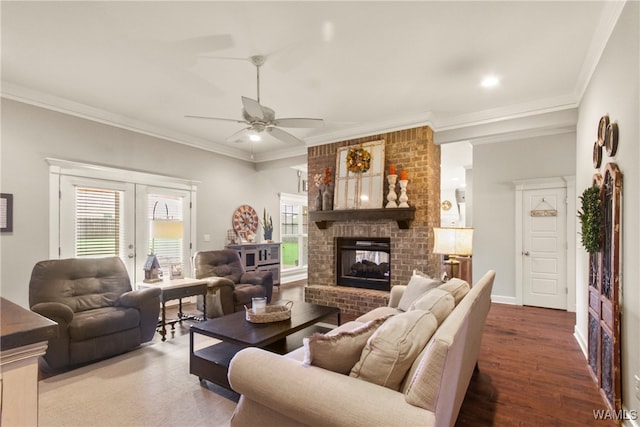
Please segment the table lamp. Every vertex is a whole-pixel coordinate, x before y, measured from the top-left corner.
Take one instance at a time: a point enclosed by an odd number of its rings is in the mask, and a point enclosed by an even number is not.
[[[433,253],[437,254],[448,255],[449,259],[444,263],[449,266],[450,272],[450,277],[459,277],[459,266],[460,262],[456,258],[460,256],[468,256],[472,255],[472,246],[473,228],[442,228],[434,227],[434,244]]]

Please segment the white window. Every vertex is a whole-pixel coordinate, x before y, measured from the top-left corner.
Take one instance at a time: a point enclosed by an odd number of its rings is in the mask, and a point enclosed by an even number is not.
[[[308,260],[308,218],[307,197],[297,195],[280,193],[280,230],[282,246],[281,257],[281,265],[283,277],[290,276],[294,276],[302,274],[306,275]]]

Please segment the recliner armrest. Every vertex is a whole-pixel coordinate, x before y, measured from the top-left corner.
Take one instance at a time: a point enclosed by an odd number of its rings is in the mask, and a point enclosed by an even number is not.
[[[240,283],[246,284],[261,285],[267,286],[269,282],[273,283],[272,274],[270,271],[252,271],[248,272],[244,272],[240,278]]]
[[[235,287],[235,283],[230,279],[222,277],[211,276],[204,279],[207,283],[208,289],[212,289],[225,287],[229,287],[233,290]]]
[[[135,308],[139,308],[146,304],[150,300],[155,300],[155,302],[159,304],[159,297],[161,292],[160,288],[152,287],[154,288],[144,288],[127,292],[121,294],[117,302],[117,304],[121,306]]]
[[[38,303],[31,307],[31,311],[32,311],[50,319],[55,321],[60,324],[61,323],[68,324],[73,320],[74,314],[73,310],[68,306],[64,304],[56,302],[46,302],[42,303]]]

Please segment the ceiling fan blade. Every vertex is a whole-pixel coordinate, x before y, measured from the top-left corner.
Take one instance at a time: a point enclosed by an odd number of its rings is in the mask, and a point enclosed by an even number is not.
[[[284,118],[274,120],[274,124],[277,126],[293,128],[319,128],[324,126],[324,122],[322,119],[306,118]]]
[[[251,129],[251,126],[247,128],[241,129],[225,139],[226,141],[233,142],[244,142],[241,138],[246,135],[247,131]]]
[[[245,110],[250,116],[254,117],[259,120],[264,120],[264,113],[260,104],[255,100],[243,96],[241,97],[243,106]]]
[[[287,132],[283,130],[276,127],[268,127],[266,130],[271,133],[272,136],[286,143],[291,144],[305,144],[302,140]]]
[[[247,122],[242,120],[234,119],[221,118],[205,116],[186,115],[183,117],[190,118],[212,120],[225,121],[238,123],[245,124],[251,124]]]

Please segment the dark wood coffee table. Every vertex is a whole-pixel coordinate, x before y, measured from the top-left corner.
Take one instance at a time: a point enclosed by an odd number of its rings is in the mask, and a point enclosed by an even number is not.
[[[336,307],[330,307],[301,302],[295,302],[291,311],[291,318],[283,321],[267,323],[252,323],[246,320],[244,311],[238,312],[190,326],[190,373],[198,376],[200,381],[207,380],[226,388],[231,389],[227,378],[229,364],[234,355],[240,350],[247,347],[259,347],[280,354],[284,354],[301,346],[303,338],[317,332],[325,333],[330,329],[315,324],[331,316],[337,316],[338,326],[340,322],[340,310]],[[194,337],[196,333],[221,340],[221,342],[199,349],[194,349]]]

